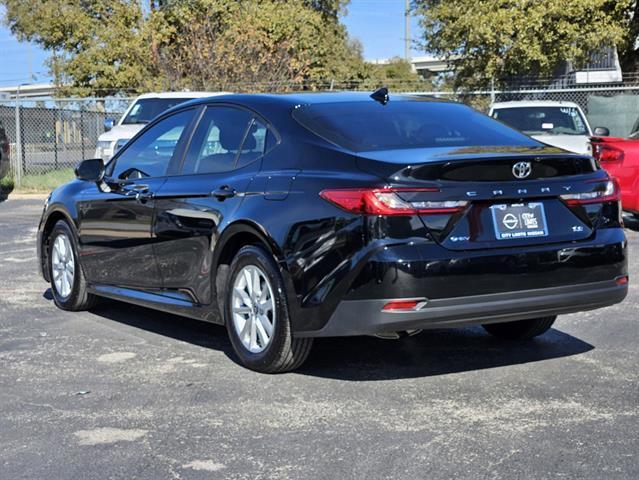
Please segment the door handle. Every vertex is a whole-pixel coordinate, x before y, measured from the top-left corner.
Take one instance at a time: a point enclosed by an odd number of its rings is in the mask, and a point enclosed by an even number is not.
[[[136,198],[139,194],[143,194],[148,193],[149,189],[149,185],[137,184],[133,184],[135,185],[131,185],[128,189],[126,189],[124,194],[127,196],[136,196]]]
[[[147,191],[149,190],[145,190],[143,191],[138,191],[135,195],[135,200],[140,203],[145,204],[146,202],[154,197],[154,193]]]
[[[225,199],[230,198],[236,195],[236,190],[227,185],[224,185],[216,189],[211,192],[211,195],[222,201]]]
[[[153,197],[153,193],[149,191],[149,186],[142,184],[135,184],[130,186],[123,194],[128,197],[134,197],[136,201],[143,204]]]

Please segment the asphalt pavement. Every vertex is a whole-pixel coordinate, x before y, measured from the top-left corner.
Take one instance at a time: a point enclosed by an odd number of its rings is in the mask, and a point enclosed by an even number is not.
[[[365,337],[318,340],[307,363],[297,372],[270,376],[252,372],[235,364],[224,328],[110,301],[90,312],[66,313],[54,307],[48,286],[37,274],[35,234],[43,200],[10,199],[0,203],[0,479],[261,479],[280,478],[303,479],[397,478],[420,479],[639,479],[639,283],[639,222],[628,221],[627,234],[631,251],[631,291],[623,304],[596,311],[562,316],[548,334],[528,343],[501,343],[477,328],[430,331],[398,341]]]

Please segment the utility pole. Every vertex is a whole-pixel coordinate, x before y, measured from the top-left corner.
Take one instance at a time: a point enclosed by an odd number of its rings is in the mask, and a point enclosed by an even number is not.
[[[404,32],[405,49],[404,56],[406,61],[410,61],[411,56],[410,53],[410,48],[411,44],[410,37],[410,0],[405,0],[405,34]]]
[[[32,46],[30,42],[28,45],[28,59],[29,77],[29,81],[34,81],[33,67],[32,52]]]

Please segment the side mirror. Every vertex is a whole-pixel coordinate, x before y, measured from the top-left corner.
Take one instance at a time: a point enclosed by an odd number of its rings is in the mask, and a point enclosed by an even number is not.
[[[594,132],[593,130],[593,135],[596,136],[600,137],[605,136],[609,136],[610,134],[610,132],[608,128],[604,127],[595,127]]]
[[[113,128],[115,124],[115,120],[110,118],[108,118],[104,120],[104,127],[105,131],[109,131]]]
[[[75,169],[75,174],[77,178],[84,181],[95,182],[97,183],[103,180],[105,173],[105,167],[102,159],[88,159],[80,162]]]

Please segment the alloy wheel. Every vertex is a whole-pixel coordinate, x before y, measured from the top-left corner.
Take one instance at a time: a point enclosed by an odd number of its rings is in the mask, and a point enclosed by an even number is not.
[[[71,294],[73,288],[75,273],[75,261],[73,251],[70,240],[66,234],[59,234],[54,241],[51,256],[52,274],[53,282],[58,295],[64,299],[68,298]]]
[[[264,272],[258,267],[254,265],[247,265],[238,272],[233,285],[232,300],[231,308],[234,327],[243,346],[251,353],[261,353],[267,348],[273,337],[276,319],[275,302],[273,291],[269,280]]]

